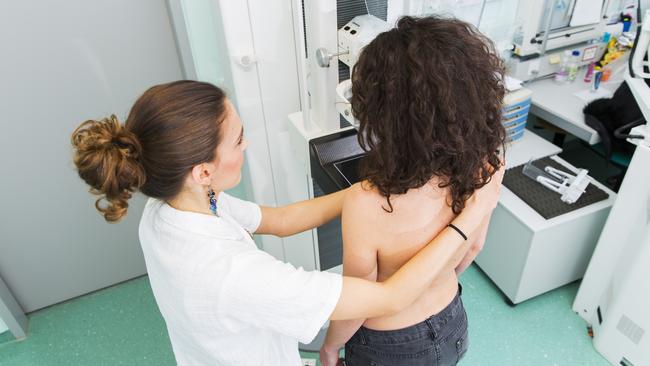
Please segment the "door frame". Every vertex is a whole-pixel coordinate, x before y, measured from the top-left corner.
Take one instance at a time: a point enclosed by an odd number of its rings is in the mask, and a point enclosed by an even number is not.
[[[17,339],[21,339],[27,337],[28,324],[28,320],[23,310],[16,300],[3,280],[0,277],[0,318],[7,326],[9,330],[14,336]]]

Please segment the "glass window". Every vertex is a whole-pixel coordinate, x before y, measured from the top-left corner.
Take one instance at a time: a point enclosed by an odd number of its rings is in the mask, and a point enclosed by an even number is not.
[[[406,12],[415,15],[433,15],[452,16],[468,22],[476,26],[481,32],[485,34],[493,40],[501,51],[508,50],[512,46],[513,31],[516,27],[516,17],[519,0],[413,0],[409,2],[409,6]]]

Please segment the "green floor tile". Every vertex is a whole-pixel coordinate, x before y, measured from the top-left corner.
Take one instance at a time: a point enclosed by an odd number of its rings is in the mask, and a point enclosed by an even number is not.
[[[463,300],[468,313],[470,340],[470,348],[461,365],[537,365],[596,366],[610,364],[593,349],[592,339],[587,335],[586,324],[571,308],[579,283],[576,282],[511,307],[505,303],[503,295],[474,264],[460,279],[464,287]]]
[[[605,366],[610,364],[593,349],[591,338],[587,335],[586,323],[570,309],[579,285],[577,282],[539,296],[512,307],[507,305],[502,294],[495,285],[473,264],[461,277],[463,288],[463,302],[468,314],[470,344],[468,352],[458,365],[481,366]],[[306,356],[317,357],[317,354],[302,353]]]
[[[164,322],[155,304],[146,276],[117,286],[30,314],[29,337],[25,340],[0,343],[0,366],[55,365],[175,365]],[[472,265],[461,278],[464,289],[463,300],[468,313],[470,332],[470,349],[460,365],[519,365],[596,366],[609,364],[594,350],[591,340],[587,335],[585,323],[570,308],[579,284],[574,283],[512,307],[506,304],[501,293],[480,270]],[[316,353],[300,352],[304,358],[319,358]]]
[[[33,313],[29,317],[29,331],[28,338],[22,341],[14,341],[0,345],[0,365],[40,366],[45,365],[175,365],[164,322],[155,304],[147,276],[111,288]]]
[[[4,343],[10,342],[10,341],[14,340],[14,338],[12,334],[8,331],[4,331],[6,332],[0,333],[0,345]]]

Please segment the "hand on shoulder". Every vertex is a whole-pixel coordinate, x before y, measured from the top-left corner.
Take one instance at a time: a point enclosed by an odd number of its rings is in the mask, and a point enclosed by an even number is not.
[[[487,184],[476,190],[466,202],[465,207],[462,212],[457,218],[459,220],[466,220],[470,222],[480,222],[496,208],[500,195],[503,177],[506,169],[503,164],[492,176]]]

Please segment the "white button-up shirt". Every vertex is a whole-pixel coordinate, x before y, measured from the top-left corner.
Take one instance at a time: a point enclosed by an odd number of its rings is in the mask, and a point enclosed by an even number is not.
[[[139,234],[151,285],[158,306],[165,320],[178,365],[301,365],[297,342],[310,343],[336,307],[342,286],[342,276],[316,271],[308,272],[278,260],[257,247],[249,234],[257,229],[261,220],[260,206],[220,193],[217,201],[219,217],[177,210],[160,200],[148,199],[140,224]]]

